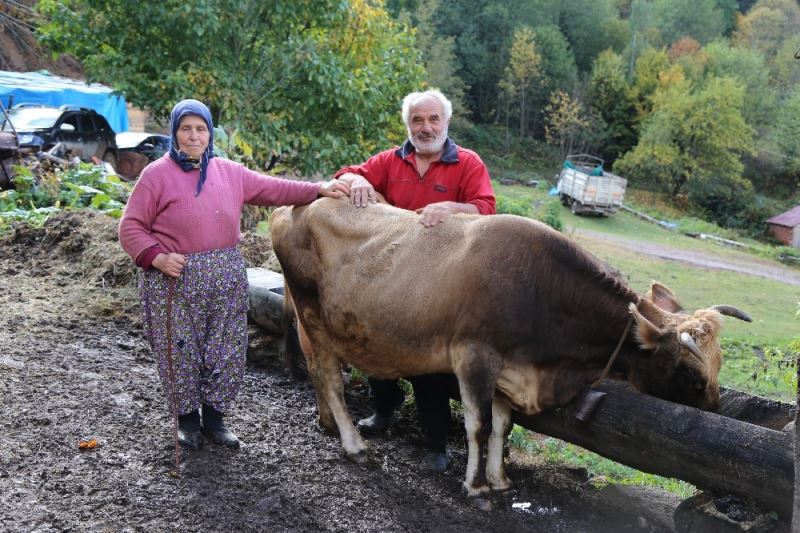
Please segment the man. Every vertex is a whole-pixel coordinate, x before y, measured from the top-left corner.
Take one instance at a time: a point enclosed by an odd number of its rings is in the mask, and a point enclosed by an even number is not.
[[[458,146],[447,135],[453,106],[438,90],[410,93],[403,101],[402,116],[408,132],[408,139],[402,146],[376,154],[360,165],[344,167],[333,176],[350,184],[350,199],[357,207],[366,207],[377,200],[376,191],[384,196],[389,204],[420,213],[420,222],[428,228],[444,222],[453,214],[495,214],[495,199],[487,168],[476,153]],[[446,443],[451,420],[449,401],[451,391],[457,388],[457,382],[451,374],[432,374],[408,378],[412,385],[428,452],[422,462],[421,468],[442,473],[447,467]],[[391,424],[395,409],[403,403],[405,396],[397,381],[369,378],[371,401],[376,413],[358,422],[357,427],[365,435],[380,432]]]

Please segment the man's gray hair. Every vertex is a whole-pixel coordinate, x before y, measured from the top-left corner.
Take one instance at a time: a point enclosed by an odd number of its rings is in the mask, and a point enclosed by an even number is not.
[[[442,106],[444,115],[444,121],[448,122],[452,115],[452,103],[438,90],[433,89],[422,92],[414,92],[409,94],[404,98],[402,106],[402,117],[405,124],[407,127],[409,124],[410,112],[411,107],[421,101],[429,98],[433,98],[439,101]]]

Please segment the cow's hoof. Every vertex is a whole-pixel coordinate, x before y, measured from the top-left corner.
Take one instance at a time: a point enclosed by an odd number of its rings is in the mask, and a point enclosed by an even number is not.
[[[484,512],[492,511],[492,504],[490,498],[484,495],[480,495],[478,496],[470,497],[469,500],[470,506]]]
[[[369,459],[369,455],[367,450],[361,450],[354,453],[350,453],[344,452],[347,459],[356,464],[362,464],[366,463]]]
[[[490,480],[490,485],[493,492],[504,492],[509,490],[512,486],[512,482],[507,478],[500,480]]]
[[[474,498],[478,498],[482,497],[487,498],[490,496],[490,489],[488,485],[484,484],[478,485],[477,487],[469,485],[466,481],[462,484],[462,488],[467,497],[471,499]]]

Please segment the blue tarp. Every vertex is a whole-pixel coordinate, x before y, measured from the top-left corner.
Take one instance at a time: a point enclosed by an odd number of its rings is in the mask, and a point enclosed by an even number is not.
[[[127,131],[129,127],[126,103],[123,96],[112,92],[111,88],[98,84],[87,84],[81,81],[55,76],[45,71],[21,73],[17,72],[0,71],[0,100],[7,108],[12,97],[14,104],[25,103],[41,104],[56,107],[64,105],[74,105],[93,109],[106,118],[114,131],[118,133]]]

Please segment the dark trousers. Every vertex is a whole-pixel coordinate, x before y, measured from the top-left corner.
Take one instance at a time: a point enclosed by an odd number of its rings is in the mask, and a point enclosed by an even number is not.
[[[421,426],[428,450],[437,453],[445,453],[448,434],[451,423],[451,414],[449,402],[451,397],[458,398],[458,382],[453,374],[429,374],[406,378],[412,385]],[[373,406],[378,413],[385,416],[391,415],[395,409],[403,403],[405,395],[397,380],[384,380],[368,377],[370,388],[370,399]]]

